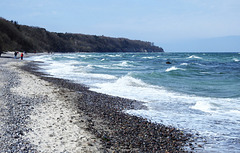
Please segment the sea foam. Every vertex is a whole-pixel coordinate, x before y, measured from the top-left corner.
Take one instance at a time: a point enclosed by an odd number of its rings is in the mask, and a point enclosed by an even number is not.
[[[179,65],[186,66],[189,64],[187,63],[182,63]]]
[[[235,58],[233,58],[233,61],[238,62],[240,61],[239,59]]]
[[[197,101],[195,105],[191,107],[190,108],[198,110],[205,112],[210,112],[208,113],[213,112],[211,109],[212,107],[210,103],[206,101]]]
[[[192,55],[187,58],[189,58],[202,59],[202,58],[195,55]]]
[[[183,70],[185,69],[174,67],[176,66],[172,66],[172,67],[166,69],[165,71],[168,72],[178,70]]]

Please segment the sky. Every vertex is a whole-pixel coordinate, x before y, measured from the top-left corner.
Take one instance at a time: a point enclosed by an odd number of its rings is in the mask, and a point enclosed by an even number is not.
[[[193,41],[199,46],[196,42],[199,40],[209,42],[209,40],[233,36],[239,38],[235,36],[240,36],[240,0],[0,0],[0,16],[8,20],[16,21],[20,24],[41,27],[51,32],[74,33],[97,35],[101,35],[113,37],[122,37],[137,40],[149,41],[170,51],[183,50],[190,50],[195,48],[188,47]],[[225,47],[235,45],[240,39],[232,40],[226,43]],[[180,43],[182,48],[177,47]],[[217,50],[217,45],[215,49]]]

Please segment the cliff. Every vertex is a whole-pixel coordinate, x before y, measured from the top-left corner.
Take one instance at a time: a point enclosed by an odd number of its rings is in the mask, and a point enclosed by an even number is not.
[[[81,34],[61,33],[50,32],[43,28],[27,26],[25,25],[20,25],[15,21],[10,21],[0,18],[0,51],[14,50],[30,52],[36,52],[34,51],[41,52],[47,51],[56,52],[163,52],[163,49],[161,47],[155,46],[151,42],[147,42],[138,40],[131,40],[124,38],[115,38],[102,36],[88,35]]]

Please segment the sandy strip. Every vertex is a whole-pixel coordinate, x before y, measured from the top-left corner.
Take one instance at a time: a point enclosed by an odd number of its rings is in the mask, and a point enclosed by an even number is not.
[[[31,112],[29,120],[27,126],[32,130],[28,133],[23,136],[30,141],[30,143],[34,144],[39,152],[99,152],[103,149],[100,141],[92,134],[87,131],[85,123],[86,118],[82,116],[80,111],[76,109],[76,107],[71,101],[71,100],[75,93],[69,90],[64,88],[60,89],[51,84],[50,83],[40,79],[36,76],[24,71],[19,70],[19,66],[22,66],[24,62],[8,62],[7,67],[14,71],[18,73],[20,78],[20,85],[11,89],[12,92],[23,97],[39,97],[43,97],[48,100],[45,102],[39,101],[38,105],[34,105],[33,111]]]

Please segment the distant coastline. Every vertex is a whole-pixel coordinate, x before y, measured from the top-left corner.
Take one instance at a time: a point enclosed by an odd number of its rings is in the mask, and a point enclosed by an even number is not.
[[[50,32],[43,28],[28,26],[19,24],[15,21],[9,21],[0,17],[0,52],[11,50],[15,50],[29,52],[164,52],[163,48],[154,45],[153,43],[139,40],[132,40],[125,38],[115,38],[103,36],[89,35],[79,34]]]

